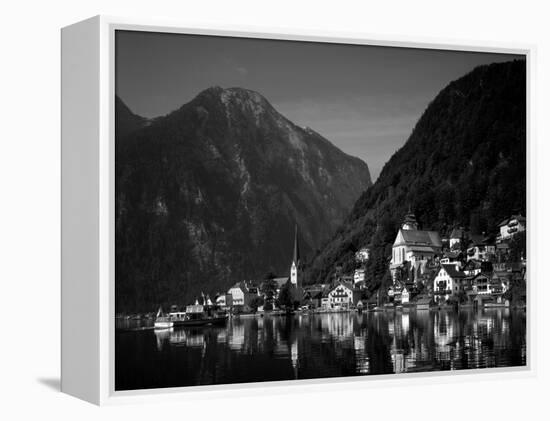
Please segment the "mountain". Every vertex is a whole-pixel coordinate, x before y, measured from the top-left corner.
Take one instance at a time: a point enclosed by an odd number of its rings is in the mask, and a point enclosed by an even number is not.
[[[124,132],[116,142],[116,311],[143,311],[159,304],[185,303],[200,294],[227,290],[231,284],[244,279],[260,279],[268,272],[284,275],[288,273],[291,261],[295,224],[298,224],[302,256],[310,255],[333,234],[360,195],[371,183],[368,167],[363,161],[345,154],[315,131],[297,126],[277,112],[265,98],[255,92],[239,88],[224,89],[216,87],[205,90],[174,112],[145,124],[125,107],[119,107],[123,121],[120,127],[138,127]]]
[[[133,113],[121,99],[117,96],[115,96],[115,113],[116,117],[115,122],[115,134],[117,140],[147,125],[149,120]]]
[[[390,275],[387,264],[391,253],[391,247],[400,224],[410,206],[424,229],[436,230],[446,237],[455,225],[466,227],[473,233],[496,233],[498,223],[513,213],[526,213],[526,63],[518,60],[504,63],[481,66],[445,87],[427,107],[404,146],[396,152],[386,164],[375,184],[362,194],[349,216],[309,265],[306,277],[310,283],[329,279],[335,266],[342,266],[343,271],[351,271],[355,267],[354,254],[357,249],[368,245],[371,249],[371,257],[366,268],[373,290]]]

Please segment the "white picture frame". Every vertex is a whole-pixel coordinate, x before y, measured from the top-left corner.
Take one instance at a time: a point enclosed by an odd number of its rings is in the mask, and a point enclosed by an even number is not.
[[[159,389],[155,390],[114,391],[114,96],[114,30],[131,30],[274,39],[435,49],[524,54],[527,62],[527,155],[528,159],[527,198],[531,205],[532,177],[534,160],[531,136],[531,94],[532,64],[535,51],[533,46],[459,42],[446,40],[437,41],[422,39],[388,39],[371,35],[348,33],[329,33],[296,30],[292,33],[281,32],[276,28],[260,28],[232,26],[196,25],[174,22],[97,16],[62,29],[62,343],[62,367],[61,388],[63,392],[99,405],[134,402],[146,399],[150,401],[261,394],[270,391],[280,394],[302,391],[318,391],[349,387],[378,387],[382,381],[385,385],[417,384],[429,382],[470,381],[500,377],[504,379],[534,375],[536,371],[535,339],[532,335],[536,302],[533,298],[538,277],[531,270],[527,290],[528,305],[527,312],[527,366],[518,368],[468,370],[463,372],[435,372],[412,374],[338,378]],[[532,236],[528,234],[528,247],[533,257]],[[533,220],[533,206],[529,206],[528,219]]]

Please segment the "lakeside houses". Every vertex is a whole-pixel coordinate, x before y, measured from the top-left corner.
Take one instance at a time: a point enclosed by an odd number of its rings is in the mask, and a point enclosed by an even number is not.
[[[517,233],[525,231],[525,219],[518,214],[505,220],[506,224],[499,226],[499,237],[471,234],[463,227],[453,228],[448,240],[443,240],[438,232],[420,229],[414,213],[409,209],[397,233],[388,262],[392,285],[382,295],[385,309],[398,305],[405,305],[422,311],[433,306],[450,305],[504,306],[509,304],[504,295],[515,285],[525,285],[526,273],[526,259],[515,262],[510,261],[510,241]],[[303,272],[298,239],[298,228],[296,224],[288,276],[274,276],[260,282],[251,280],[236,282],[225,292],[217,294],[215,304],[221,308],[235,313],[284,309],[292,303],[292,308],[317,309],[324,311],[346,311],[380,306],[380,291],[374,293],[368,289],[367,266],[370,256],[371,245],[361,247],[355,254],[355,268],[349,273],[344,273],[342,266],[335,266],[330,283],[303,285]],[[510,224],[518,230],[508,233],[504,240],[502,226],[509,228]],[[287,287],[286,305],[280,302],[281,292]]]
[[[516,298],[520,303],[525,301],[526,262],[522,255],[520,261],[511,262],[510,240],[519,233],[525,231],[526,221],[521,215],[515,215],[499,224],[500,235],[496,236],[471,234],[462,227],[452,229],[448,242],[443,241],[437,232],[421,230],[414,214],[410,209],[398,231],[392,247],[392,255],[389,262],[392,284],[386,293],[391,304],[411,304],[422,310],[431,305],[456,304],[486,306],[507,306],[510,302],[503,297],[515,285],[520,285],[520,290],[516,290]],[[504,233],[503,226],[509,227],[510,222],[516,230]]]

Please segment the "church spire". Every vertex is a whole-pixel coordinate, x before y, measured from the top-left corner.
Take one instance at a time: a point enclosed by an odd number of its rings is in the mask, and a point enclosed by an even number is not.
[[[299,246],[298,239],[298,226],[299,225],[295,224],[295,230],[294,243],[293,260],[293,264],[294,262],[297,266],[299,264],[300,258]]]
[[[294,244],[293,256],[293,260],[291,264],[290,273],[290,278],[291,284],[297,287],[299,286],[300,268],[300,256],[298,238],[298,227],[296,223],[295,227]]]
[[[404,219],[404,221],[402,225],[402,229],[409,230],[417,230],[418,228],[418,223],[416,219],[416,217],[413,211],[412,210],[410,203],[409,205],[409,209],[407,214]]]

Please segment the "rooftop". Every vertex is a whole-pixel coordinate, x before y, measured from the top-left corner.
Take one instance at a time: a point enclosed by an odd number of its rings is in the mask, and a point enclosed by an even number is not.
[[[412,230],[405,230],[401,229],[400,231],[404,241],[407,246],[416,245],[421,246],[421,245],[434,247],[441,248],[442,244],[441,239],[438,232],[434,231]]]
[[[453,264],[444,264],[440,266],[450,275],[448,276],[450,276],[454,278],[457,277],[461,277],[461,278],[466,276],[464,272],[457,270],[455,265]]]

